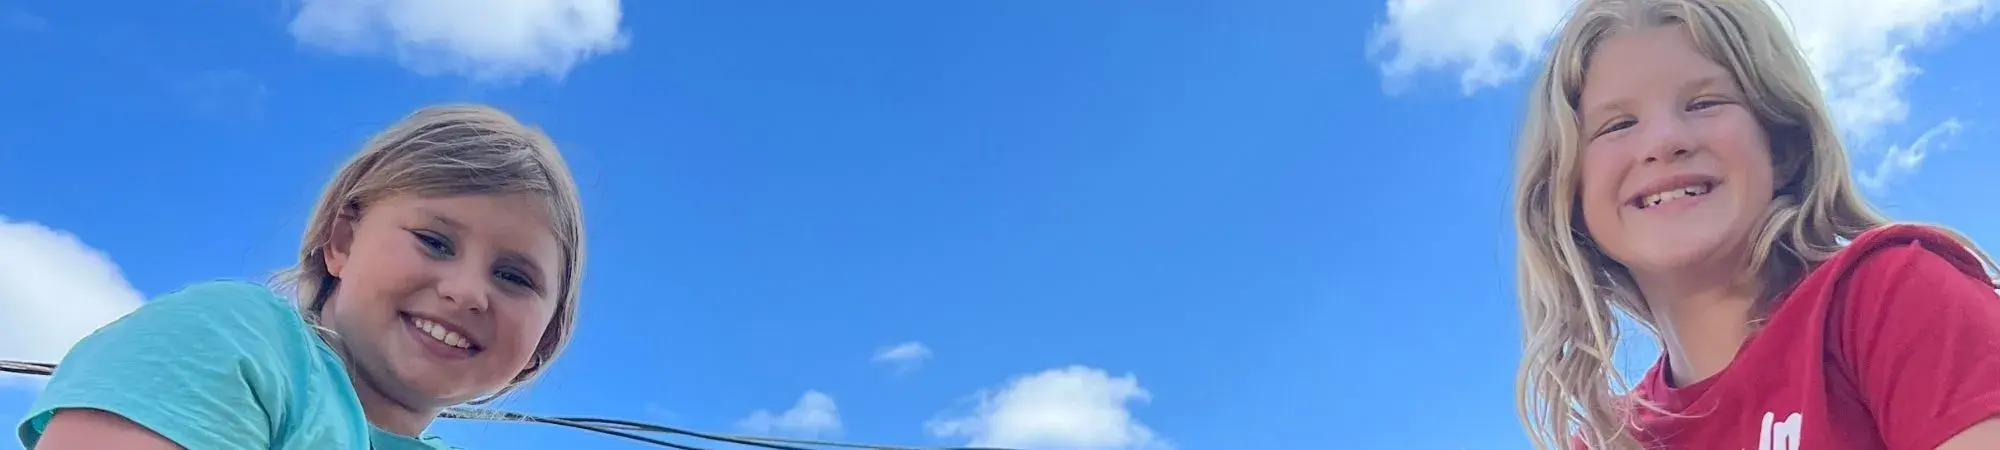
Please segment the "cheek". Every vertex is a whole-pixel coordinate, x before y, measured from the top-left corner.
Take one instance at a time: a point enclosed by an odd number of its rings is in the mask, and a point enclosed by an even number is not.
[[[381,311],[399,309],[402,302],[414,297],[427,283],[431,276],[425,257],[401,242],[379,238],[356,242],[352,249],[350,261],[343,273],[333,299],[322,314],[355,316],[349,320],[377,320],[386,316]]]
[[[1592,152],[1587,149],[1581,157],[1581,170],[1578,188],[1578,201],[1580,202],[1587,233],[1596,238],[1599,233],[1615,233],[1615,227],[1611,226],[1622,203],[1618,191],[1619,169],[1614,159],[1607,157],[1601,152]]]
[[[539,344],[552,321],[554,307],[541,304],[521,304],[519,308],[510,308],[501,319],[500,323],[507,334],[506,340],[512,345],[508,352],[510,356],[526,361]]]
[[[353,256],[354,263],[350,264],[348,276],[343,276],[343,287],[351,286],[380,295],[404,294],[418,287],[430,276],[428,262],[425,256],[405,243],[394,239],[375,239],[362,246],[357,246]]]
[[[368,249],[371,265],[369,269],[375,272],[386,274],[410,273],[422,268],[424,261],[424,257],[417,249],[411,248],[410,244],[396,239],[376,239]]]
[[[1745,194],[1772,191],[1775,180],[1774,154],[1768,136],[1748,113],[1738,113],[1726,118],[1707,139],[1710,147],[1715,150],[1733,179],[1746,188]]]

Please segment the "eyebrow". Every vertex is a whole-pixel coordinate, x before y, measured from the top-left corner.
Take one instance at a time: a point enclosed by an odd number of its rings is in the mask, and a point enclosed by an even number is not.
[[[1586,119],[1599,117],[1610,112],[1624,109],[1625,100],[1621,100],[1623,99],[1604,103],[1589,108],[1583,112],[1582,117]]]
[[[443,225],[449,228],[457,229],[461,229],[465,228],[463,224],[451,218],[444,214],[428,209],[419,207],[418,209],[422,214],[430,217],[432,221]]]
[[[1695,91],[1716,86],[1730,84],[1727,74],[1708,74],[1683,84],[1682,91]]]

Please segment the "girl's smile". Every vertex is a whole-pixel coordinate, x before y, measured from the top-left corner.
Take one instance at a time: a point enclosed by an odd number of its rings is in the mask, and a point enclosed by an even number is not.
[[[431,355],[447,361],[455,361],[468,359],[478,354],[483,349],[458,327],[443,321],[424,318],[404,312],[401,316],[411,338],[416,341]]]
[[[1683,174],[1671,176],[1649,184],[1641,190],[1642,194],[1633,197],[1632,205],[1637,209],[1655,213],[1663,213],[1682,210],[1700,202],[1704,196],[1712,192],[1720,184],[1720,180],[1712,176],[1696,174]]]

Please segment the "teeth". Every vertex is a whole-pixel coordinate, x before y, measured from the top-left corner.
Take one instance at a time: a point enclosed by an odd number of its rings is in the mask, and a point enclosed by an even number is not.
[[[1639,207],[1643,209],[1659,205],[1666,202],[1681,198],[1702,195],[1708,193],[1710,186],[1704,183],[1669,190],[1645,196],[1640,201]]]
[[[450,346],[463,349],[470,347],[470,341],[459,334],[449,330],[445,327],[434,322],[422,318],[412,317],[412,321],[422,330],[436,340]]]

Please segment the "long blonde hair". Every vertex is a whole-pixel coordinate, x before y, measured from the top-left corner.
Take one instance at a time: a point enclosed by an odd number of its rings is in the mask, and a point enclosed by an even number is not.
[[[330,241],[335,220],[354,220],[372,203],[399,194],[430,196],[525,193],[543,197],[549,206],[550,227],[563,251],[563,275],[556,291],[558,304],[528,366],[497,392],[471,403],[486,403],[530,381],[543,372],[568,343],[575,320],[579,287],[584,265],[584,236],[578,190],[569,169],[552,141],[539,130],[525,126],[504,112],[481,105],[439,105],[420,109],[374,137],[342,167],[321,193],[301,241],[298,264],[275,275],[273,285],[291,293],[297,299],[302,317],[320,331],[323,339],[339,339],[318,323],[321,311],[338,287],[338,280],[328,272],[323,253]]]
[[[1594,449],[1639,448],[1640,444],[1626,433],[1634,407],[1661,408],[1613,390],[1630,385],[1614,370],[1613,355],[1621,334],[1614,315],[1623,312],[1658,337],[1657,324],[1627,270],[1595,247],[1579,221],[1580,137],[1577,106],[1592,52],[1604,39],[1620,33],[1661,26],[1684,26],[1703,55],[1729,71],[1770,140],[1777,193],[1757,234],[1746,273],[1754,276],[1761,295],[1753,314],[1760,319],[1775,307],[1776,295],[1863,232],[1889,223],[1858,194],[1844,149],[1812,72],[1776,10],[1763,0],[1583,0],[1564,23],[1532,89],[1517,152],[1515,204],[1519,308],[1523,323],[1523,354],[1517,378],[1517,407],[1535,448],[1571,449],[1573,435]],[[1943,230],[1990,264],[1992,260],[1956,232]]]

